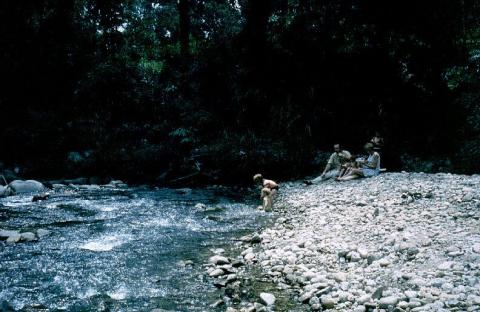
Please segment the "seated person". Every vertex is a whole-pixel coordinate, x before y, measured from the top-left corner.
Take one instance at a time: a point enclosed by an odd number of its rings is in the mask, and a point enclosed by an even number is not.
[[[364,147],[365,151],[367,152],[369,156],[366,160],[359,160],[360,168],[352,168],[349,173],[341,177],[337,178],[338,181],[345,181],[359,178],[364,177],[372,177],[378,175],[380,171],[380,156],[378,152],[374,151],[374,147],[372,143],[367,143]]]
[[[262,208],[266,211],[270,211],[272,210],[273,202],[273,196],[275,195],[279,188],[279,186],[276,182],[272,180],[264,179],[262,175],[261,174],[258,174],[254,175],[253,179],[255,183],[260,183],[262,188],[261,189],[260,198],[262,199],[263,203]]]
[[[360,158],[358,158],[354,155],[352,155],[349,161],[342,165],[342,168],[340,172],[339,177],[342,177],[349,174],[352,170],[353,169],[359,168],[359,163],[360,163],[362,159]]]
[[[375,135],[370,141],[370,143],[372,143],[374,147],[373,147],[375,151],[379,151],[382,149],[383,145],[384,144],[383,139],[378,131],[374,133],[376,134]]]
[[[351,154],[347,151],[341,149],[339,144],[334,144],[334,153],[332,153],[322,174],[318,177],[310,181],[307,180],[303,182],[308,185],[320,182],[328,179],[335,178],[339,176],[342,168],[342,165],[346,163],[351,158]]]

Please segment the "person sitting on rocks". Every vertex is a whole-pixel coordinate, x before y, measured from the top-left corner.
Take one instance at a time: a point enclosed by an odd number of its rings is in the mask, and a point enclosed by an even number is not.
[[[279,188],[279,186],[276,182],[272,180],[264,179],[262,175],[260,174],[255,174],[253,178],[254,182],[260,184],[262,188],[261,189],[260,198],[262,199],[263,203],[262,208],[266,211],[271,211],[273,206],[273,196],[275,195]]]
[[[347,175],[353,170],[351,169],[355,169],[359,168],[359,164],[360,158],[352,154],[350,160],[342,165],[341,168],[339,176],[338,175],[339,178]]]
[[[380,157],[379,153],[374,150],[374,145],[371,143],[367,143],[364,147],[365,151],[367,152],[369,156],[366,160],[359,160],[360,168],[352,168],[348,174],[341,177],[337,178],[338,181],[344,181],[351,180],[364,177],[372,177],[378,175],[380,171]]]
[[[377,130],[375,133],[375,135],[370,141],[370,143],[372,143],[374,147],[373,147],[375,151],[380,151],[382,148],[384,143],[383,138]]]
[[[334,153],[332,153],[322,174],[318,177],[310,181],[308,180],[303,182],[308,185],[313,184],[329,179],[338,177],[340,175],[343,164],[350,160],[351,156],[350,152],[341,149],[339,144],[334,144]]]

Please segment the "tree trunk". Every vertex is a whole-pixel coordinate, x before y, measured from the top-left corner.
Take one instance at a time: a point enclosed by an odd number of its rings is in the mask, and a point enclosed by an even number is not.
[[[179,0],[178,6],[179,20],[179,30],[180,50],[182,55],[186,57],[189,53],[189,35],[190,29],[189,7],[189,0]]]

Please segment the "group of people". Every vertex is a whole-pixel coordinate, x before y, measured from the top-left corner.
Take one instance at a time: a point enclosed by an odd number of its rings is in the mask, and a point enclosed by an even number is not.
[[[346,181],[364,177],[366,178],[375,176],[380,173],[380,155],[374,143],[370,142],[364,145],[364,149],[367,154],[368,155],[359,157],[353,155],[346,150],[342,150],[339,144],[334,144],[334,151],[331,155],[324,170],[321,175],[314,179],[304,181],[304,183],[308,185],[317,183],[334,178],[338,181]]]
[[[379,152],[383,144],[383,140],[378,133],[363,148],[368,155],[362,156],[358,156],[352,155],[348,150],[342,150],[339,143],[334,145],[334,151],[329,158],[326,166],[321,175],[314,179],[303,181],[308,185],[315,184],[330,179],[335,179],[338,181],[345,181],[362,178],[374,177],[380,173],[380,156]],[[260,184],[261,188],[260,196],[262,201],[262,209],[266,211],[272,211],[273,197],[279,189],[279,185],[273,180],[266,179],[260,174],[256,174],[253,178],[254,182]]]

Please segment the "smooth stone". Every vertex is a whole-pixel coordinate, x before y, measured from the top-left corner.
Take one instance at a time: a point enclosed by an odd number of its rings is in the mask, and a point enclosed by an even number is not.
[[[223,256],[217,255],[216,255],[209,258],[209,263],[211,263],[217,265],[229,264],[230,263],[229,259]]]
[[[322,296],[321,299],[321,303],[323,307],[323,308],[327,309],[331,309],[335,307],[336,303],[335,299],[334,299],[331,297]]]
[[[416,291],[408,290],[404,292],[405,296],[410,299],[413,298],[414,298],[418,297],[418,293]]]
[[[220,269],[216,269],[209,273],[210,278],[211,277],[217,277],[225,275],[225,274],[224,270]]]
[[[249,253],[245,255],[244,258],[246,261],[253,261],[251,260],[255,259],[255,254],[253,253]]]
[[[276,299],[274,295],[269,293],[260,293],[260,298],[265,305],[268,306],[272,306],[275,302]]]
[[[472,248],[472,251],[476,253],[480,253],[480,243],[476,243],[478,244],[474,244]]]
[[[347,274],[342,272],[338,272],[334,274],[333,275],[333,279],[337,282],[342,282],[346,281],[347,277]]]
[[[397,304],[398,300],[398,298],[394,296],[390,296],[388,297],[384,297],[379,300],[379,304],[380,308],[387,308],[391,306],[395,306]]]
[[[371,299],[371,295],[367,294],[366,294],[362,296],[357,299],[357,303],[361,305],[365,304],[365,303],[370,301]]]
[[[21,239],[21,235],[19,234],[16,234],[9,236],[7,240],[5,241],[8,243],[16,243],[20,241]]]
[[[23,241],[27,241],[27,242],[36,240],[35,234],[31,232],[25,232],[20,234],[22,242]]]
[[[386,267],[390,265],[391,263],[390,261],[384,258],[382,260],[381,258],[378,262],[381,267]]]
[[[194,207],[195,209],[200,210],[204,210],[208,207],[204,204],[202,203],[197,203]]]
[[[361,258],[364,259],[368,258],[368,254],[369,255],[367,250],[362,248],[360,248],[357,250]]]
[[[18,235],[19,233],[18,231],[10,230],[0,230],[0,239],[8,239],[10,236],[14,235]]]
[[[15,194],[32,193],[38,192],[42,192],[46,190],[46,187],[41,183],[37,181],[33,180],[25,180],[27,181],[19,180],[15,180],[9,183],[9,187],[14,190]]]
[[[227,285],[227,281],[226,280],[218,279],[214,281],[214,286],[216,286],[218,288],[222,288],[226,286]]]
[[[355,251],[353,251],[348,254],[350,255],[347,255],[347,258],[349,258],[351,262],[357,262],[361,260],[362,259],[361,255],[357,252]]]

